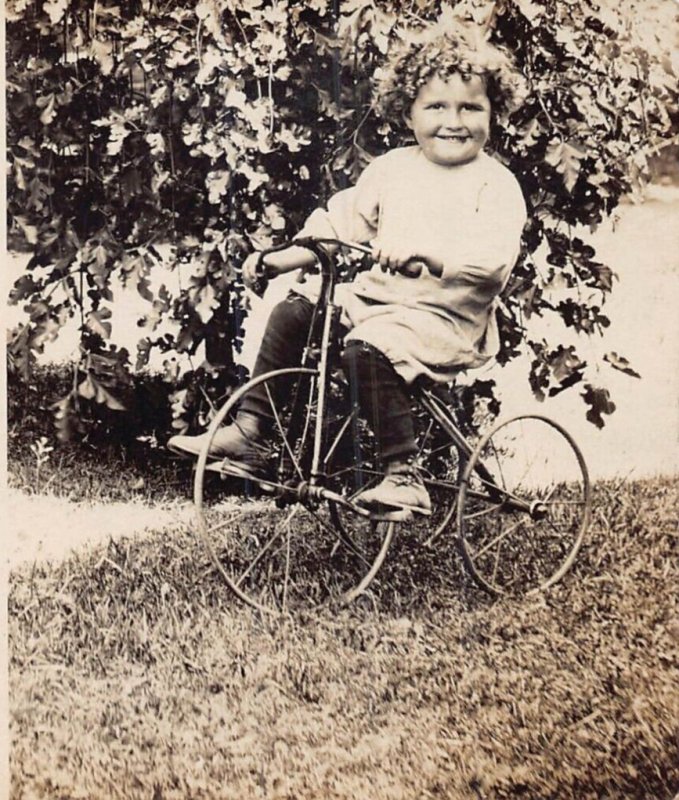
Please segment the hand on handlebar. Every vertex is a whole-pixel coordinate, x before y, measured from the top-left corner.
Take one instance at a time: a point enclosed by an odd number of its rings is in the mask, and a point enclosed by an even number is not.
[[[262,296],[268,284],[269,278],[274,276],[269,268],[264,268],[262,253],[258,252],[254,252],[248,256],[243,263],[241,270],[244,285],[257,295]]]
[[[276,247],[249,255],[244,262],[241,269],[244,284],[259,296],[263,295],[269,280],[281,274],[301,268],[307,269],[316,264],[316,257],[312,251],[307,248],[296,245],[295,240]]]
[[[387,244],[383,242],[374,241],[372,253],[373,257],[380,265],[383,271],[387,271],[393,274],[398,273],[411,278],[418,278],[425,267],[436,277],[440,277],[442,270],[429,259],[419,256],[413,256],[412,250],[397,246]]]
[[[399,265],[392,270],[394,273],[398,273],[410,278],[419,278],[427,264],[425,260],[420,258],[411,258]]]
[[[358,243],[332,238],[310,238],[292,240],[267,250],[250,254],[244,261],[241,269],[244,284],[259,296],[263,294],[270,279],[280,274],[297,269],[307,270],[318,265],[318,246],[342,247],[368,254],[380,265],[383,271],[402,274],[411,278],[418,278],[425,267],[434,277],[440,277],[442,273],[442,265],[429,258],[414,256],[403,248],[387,247],[384,243],[374,242],[371,247]]]

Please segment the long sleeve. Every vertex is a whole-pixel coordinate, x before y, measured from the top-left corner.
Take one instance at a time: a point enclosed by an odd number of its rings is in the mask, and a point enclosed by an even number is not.
[[[331,197],[326,209],[320,208],[312,212],[298,236],[307,236],[328,237],[365,243],[374,238],[378,229],[380,211],[381,177],[381,159],[377,158],[367,166],[354,186],[338,192]]]

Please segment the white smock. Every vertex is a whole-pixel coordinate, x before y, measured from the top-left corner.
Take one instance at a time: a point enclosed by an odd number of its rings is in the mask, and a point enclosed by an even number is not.
[[[443,266],[441,277],[435,277],[425,268],[418,279],[384,272],[379,265],[358,274],[353,282],[337,286],[336,301],[343,308],[342,321],[349,330],[345,340],[362,340],[384,353],[408,384],[422,374],[437,382],[449,381],[460,369],[482,366],[499,351],[499,340],[494,310],[496,298],[506,283],[519,254],[521,234],[526,221],[526,208],[520,188],[513,174],[498,161],[483,152],[465,165],[445,167],[429,161],[418,146],[395,149],[372,160],[355,185],[332,196],[326,208],[312,212],[299,236],[331,237],[365,243],[375,240],[397,243],[414,257],[429,258]],[[294,290],[315,300],[318,289],[311,281]]]

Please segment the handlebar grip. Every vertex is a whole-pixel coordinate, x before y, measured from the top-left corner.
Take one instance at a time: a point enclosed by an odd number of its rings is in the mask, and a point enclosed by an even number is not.
[[[266,266],[264,263],[264,259],[267,255],[267,251],[262,251],[259,255],[257,262],[255,271],[256,277],[255,281],[251,283],[250,288],[258,297],[262,297],[269,283],[269,277]]]
[[[268,286],[269,282],[268,278],[261,276],[256,279],[250,286],[250,288],[253,292],[253,293],[259,297],[262,297]]]
[[[414,258],[405,262],[400,269],[399,272],[409,278],[419,278],[427,263],[422,258]]]

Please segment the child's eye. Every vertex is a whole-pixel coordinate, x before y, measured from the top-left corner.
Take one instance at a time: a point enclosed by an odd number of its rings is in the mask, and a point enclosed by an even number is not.
[[[480,105],[476,104],[465,104],[462,106],[462,110],[464,111],[479,112],[483,110],[483,109]]]
[[[444,104],[441,102],[433,102],[429,104],[428,104],[427,108],[434,110],[440,110],[444,108]]]

